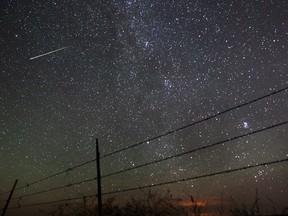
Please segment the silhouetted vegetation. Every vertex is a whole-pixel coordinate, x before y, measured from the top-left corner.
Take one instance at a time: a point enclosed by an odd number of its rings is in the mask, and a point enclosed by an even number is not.
[[[197,200],[194,196],[190,195],[185,199],[174,198],[172,194],[168,191],[164,194],[160,194],[152,191],[144,192],[142,198],[132,198],[123,205],[116,204],[115,198],[108,198],[103,204],[103,216],[178,216],[205,216],[209,215],[214,216],[263,216],[261,215],[270,216],[288,216],[288,206],[280,211],[276,204],[270,199],[272,212],[263,212],[260,207],[258,194],[257,190],[255,196],[253,203],[249,206],[242,204],[237,204],[235,200],[232,198],[224,203],[223,199],[218,200],[217,203],[213,203],[209,204],[209,200]],[[68,203],[55,207],[55,211],[47,212],[40,210],[39,211],[42,215],[47,216],[94,216],[97,209],[96,200],[94,199],[87,199],[84,195],[81,203]]]

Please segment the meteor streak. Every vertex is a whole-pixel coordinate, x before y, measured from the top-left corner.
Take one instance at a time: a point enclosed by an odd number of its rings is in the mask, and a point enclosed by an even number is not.
[[[40,57],[54,53],[65,49],[71,47],[69,46],[65,46],[67,47],[62,47],[62,48],[51,51],[37,56],[33,57],[32,57],[28,60],[32,60]]]

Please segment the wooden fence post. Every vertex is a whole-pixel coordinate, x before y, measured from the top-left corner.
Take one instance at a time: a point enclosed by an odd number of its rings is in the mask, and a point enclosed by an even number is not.
[[[99,148],[98,139],[96,139],[96,157],[97,173],[97,183],[98,199],[98,216],[102,216],[102,200],[101,183],[101,179],[100,162],[100,157]]]

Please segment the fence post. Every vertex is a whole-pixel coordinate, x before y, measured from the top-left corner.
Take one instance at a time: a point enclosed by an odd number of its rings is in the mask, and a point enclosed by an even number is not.
[[[100,162],[100,156],[99,149],[98,138],[96,138],[96,157],[97,173],[97,182],[98,198],[98,216],[102,216],[102,202],[101,185],[101,179]]]
[[[4,216],[8,207],[9,204],[12,196],[13,194],[18,181],[18,179],[16,179],[14,183],[13,187],[11,191],[8,199],[4,208],[3,213],[2,211],[2,216]]]

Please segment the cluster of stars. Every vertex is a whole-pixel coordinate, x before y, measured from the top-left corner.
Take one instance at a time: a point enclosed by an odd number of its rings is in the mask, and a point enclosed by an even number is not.
[[[8,173],[1,183],[0,192],[7,190],[14,179],[18,178],[23,184],[83,162],[95,158],[95,138],[99,138],[101,154],[103,155],[180,127],[284,87],[288,85],[287,68],[287,2],[283,1],[199,1],[163,1],[115,0],[98,2],[82,1],[39,1],[32,3],[5,1],[1,7],[1,82],[1,134],[0,139],[1,173]],[[154,141],[147,142],[140,146],[103,159],[102,166],[103,175],[163,158],[269,126],[287,119],[287,91],[250,105]],[[104,192],[142,184],[152,184],[235,167],[266,161],[270,154],[274,160],[288,156],[286,131],[288,126],[282,126],[276,129],[228,143],[212,150],[197,152],[103,180]],[[183,190],[192,188],[210,196],[210,189],[216,193],[234,188],[236,196],[238,191],[237,186],[245,184],[247,191],[254,187],[265,190],[265,182],[270,185],[269,193],[280,200],[284,198],[277,192],[282,191],[287,193],[288,189],[283,183],[288,177],[283,171],[287,163],[280,166],[259,168],[249,172],[241,172],[225,177],[215,178],[213,190],[202,182],[186,182],[179,187]],[[59,178],[51,183],[47,183],[46,187],[81,178],[94,176],[95,164],[72,172],[63,179]],[[95,186],[80,185],[76,191],[87,192]],[[60,50],[38,58],[30,59],[53,50]],[[15,161],[21,164],[19,169]],[[274,184],[280,184],[278,189]]]

